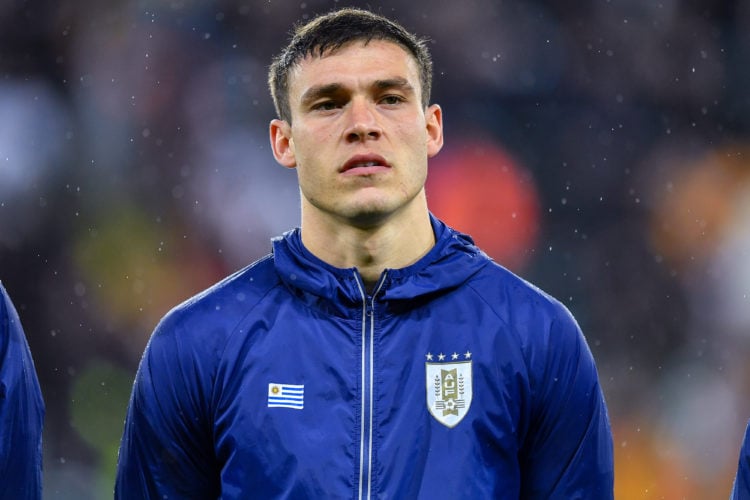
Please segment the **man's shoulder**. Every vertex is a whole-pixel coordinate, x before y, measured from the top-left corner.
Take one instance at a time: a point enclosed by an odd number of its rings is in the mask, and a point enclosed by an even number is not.
[[[504,303],[511,306],[518,307],[525,305],[557,310],[564,307],[560,301],[535,284],[513,272],[492,260],[488,265],[484,266],[470,281],[474,289],[493,303]]]
[[[25,343],[25,338],[18,314],[8,292],[5,289],[2,282],[0,282],[0,356],[5,355],[10,342],[14,342],[16,345]],[[0,362],[1,367],[3,362]]]
[[[241,304],[256,297],[262,296],[271,288],[279,284],[279,280],[274,268],[272,255],[268,255],[251,264],[236,271],[210,287],[192,297],[176,308],[188,309],[211,303]]]
[[[272,256],[268,255],[248,266],[239,270],[181,303],[168,312],[157,327],[156,334],[172,334],[188,335],[192,333],[204,338],[210,333],[214,334],[222,332],[231,333],[232,328],[253,310],[280,282],[274,268]]]
[[[522,345],[545,345],[549,343],[551,334],[555,338],[553,342],[566,341],[578,342],[579,328],[577,322],[568,307],[555,297],[534,284],[494,262],[485,267],[470,280],[469,285],[475,293],[518,338]]]

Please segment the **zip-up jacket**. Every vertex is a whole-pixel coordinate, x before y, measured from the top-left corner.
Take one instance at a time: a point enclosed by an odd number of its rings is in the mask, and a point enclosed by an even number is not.
[[[738,463],[738,467],[730,497],[731,500],[750,500],[750,422],[748,422],[740,451]]]
[[[4,287],[0,283],[0,500],[34,500],[42,498],[42,431],[45,408],[32,357],[16,310]]]
[[[578,325],[564,305],[490,260],[470,239],[432,218],[437,243],[428,254],[408,268],[385,270],[370,294],[356,269],[336,269],[314,256],[303,246],[298,228],[273,241],[273,253],[172,310],[160,323],[149,341],[136,376],[119,455],[116,498],[308,498],[345,499],[612,498],[613,481],[612,441],[608,417],[593,358]]]

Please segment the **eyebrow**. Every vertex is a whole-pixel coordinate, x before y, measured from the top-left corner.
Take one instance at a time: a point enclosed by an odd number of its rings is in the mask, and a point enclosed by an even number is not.
[[[380,90],[392,89],[390,88],[400,89],[406,92],[414,92],[414,88],[405,78],[398,77],[389,79],[381,80],[376,80],[373,86]]]
[[[322,97],[329,97],[339,92],[344,88],[340,83],[329,83],[331,84],[318,85],[311,87],[304,92],[301,97],[301,103],[304,105],[311,103]]]
[[[345,88],[341,83],[330,83],[311,87],[304,92],[301,97],[301,104],[307,105],[321,98],[330,97],[340,92]],[[390,89],[399,89],[405,92],[414,93],[414,88],[407,79],[399,77],[383,79],[374,81],[371,87],[380,91]]]

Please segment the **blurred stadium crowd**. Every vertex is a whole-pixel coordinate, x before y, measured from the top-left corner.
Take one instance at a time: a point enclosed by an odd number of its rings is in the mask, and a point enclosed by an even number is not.
[[[274,111],[266,87],[266,69],[295,21],[345,4],[366,7],[394,17],[429,40],[435,61],[434,101],[444,106],[447,146],[431,165],[428,193],[434,213],[471,235],[500,262],[562,300],[577,317],[597,359],[614,429],[617,499],[727,498],[744,428],[750,413],[750,68],[750,1],[606,0],[326,1],[244,0],[11,0],[0,2],[0,277],[16,304],[34,356],[47,407],[45,435],[45,498],[111,498],[117,450],[130,388],[139,357],[157,320],[177,303],[271,250],[268,239],[298,224],[298,195],[295,174],[274,164],[266,132]]]

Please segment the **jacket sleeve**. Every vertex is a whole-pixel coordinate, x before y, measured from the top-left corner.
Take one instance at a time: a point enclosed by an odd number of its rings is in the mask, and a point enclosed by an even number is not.
[[[131,396],[119,453],[114,497],[119,499],[206,498],[217,498],[220,493],[212,443],[208,403],[210,391],[210,368],[206,368],[204,359],[211,351],[208,345],[199,346],[174,318],[168,316],[157,328],[151,338],[140,363]]]
[[[750,422],[748,422],[739,456],[738,467],[730,499],[733,500],[750,500]]]
[[[45,409],[31,354],[17,313],[4,288],[0,284],[0,479],[0,499],[42,499],[42,430]]]
[[[592,354],[576,322],[564,306],[556,303],[557,313],[550,322],[542,345],[532,360],[532,417],[522,456],[522,498],[567,499],[605,499],[613,497],[614,471],[612,437],[607,411]]]

